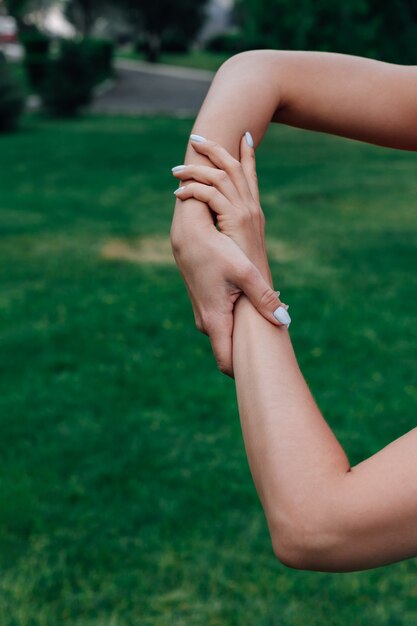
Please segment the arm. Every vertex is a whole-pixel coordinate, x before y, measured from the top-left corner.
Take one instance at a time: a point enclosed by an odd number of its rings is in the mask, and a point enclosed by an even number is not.
[[[297,364],[287,328],[275,328],[257,312],[245,296],[235,304],[233,339],[233,355],[235,379],[243,436],[253,478],[265,511],[275,553],[282,562],[294,568],[340,572],[365,569],[417,556],[417,463],[415,451],[417,443],[417,427],[368,459],[351,468],[347,456],[314,402]],[[215,171],[207,166],[188,166],[194,181],[178,194],[183,198],[191,197],[206,201],[216,214],[219,228],[239,246],[260,267],[267,268],[263,231],[262,211],[259,204],[254,175],[254,152],[241,140],[241,165],[248,185],[243,184],[240,176],[234,185],[225,168],[234,173],[238,170],[232,157],[224,158],[224,170]],[[211,141],[198,148],[216,163],[221,149]]]
[[[378,144],[407,149],[417,149],[417,66],[401,66],[346,55],[314,52],[259,50],[239,54],[226,61],[216,74],[193,128],[193,133],[200,134],[221,143],[234,157],[238,156],[240,139],[246,130],[251,131],[256,147],[260,143],[271,121],[338,134]],[[209,334],[218,365],[222,371],[232,374],[231,340],[233,303],[243,290],[262,314],[268,317],[277,305],[251,266],[241,260],[237,273],[230,268],[235,264],[234,254],[219,237],[205,202],[191,198],[181,202],[177,201],[171,231],[171,239],[174,256],[185,281],[192,301],[196,323],[200,330]],[[185,164],[213,166],[205,155],[197,152],[188,143],[185,158]]]
[[[297,364],[288,331],[274,328],[257,313],[246,299],[240,299],[235,308],[235,321],[233,337],[233,352],[235,379],[243,434],[252,475],[265,511],[275,553],[282,562],[298,569],[341,572],[371,568],[417,556],[417,427],[352,469],[345,453],[315,404]]]

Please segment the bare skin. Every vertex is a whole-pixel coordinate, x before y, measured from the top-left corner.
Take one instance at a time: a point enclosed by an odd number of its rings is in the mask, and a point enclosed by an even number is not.
[[[345,572],[373,568],[417,556],[417,428],[410,431],[358,465],[351,467],[346,454],[318,409],[299,369],[287,328],[274,326],[259,313],[246,296],[241,296],[235,306],[233,337],[233,365],[243,436],[253,478],[265,512],[275,553],[284,564],[292,568],[331,572]],[[226,171],[237,171],[234,156],[225,157],[222,147],[210,141],[194,147],[211,159],[212,165],[216,164],[221,153],[223,164],[222,175],[206,167],[191,166],[188,172],[182,172],[176,177],[185,179],[192,173],[194,182],[177,194],[184,206],[187,198],[205,198],[216,215],[221,233],[231,239],[261,270],[266,281],[270,277],[263,235],[263,216],[256,185],[254,152],[242,137],[240,144],[241,173],[246,177],[246,185],[240,176],[233,181]],[[242,219],[241,212],[251,215]]]
[[[417,150],[417,66],[402,66],[341,54],[295,51],[257,50],[236,55],[224,63],[216,75],[193,127],[193,132],[220,143],[235,159],[239,157],[240,138],[250,130],[257,148],[271,121],[313,130],[332,133],[380,145],[409,150]],[[197,327],[209,335],[218,367],[226,374],[233,376],[232,353],[233,306],[243,291],[263,316],[274,324],[272,313],[281,303],[252,263],[216,229],[206,202],[190,198],[176,203],[171,232],[173,252],[191,298]],[[198,152],[188,143],[184,163],[214,166],[203,152]]]

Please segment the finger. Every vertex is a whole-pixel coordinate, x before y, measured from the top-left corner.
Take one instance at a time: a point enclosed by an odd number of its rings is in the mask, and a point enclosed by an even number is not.
[[[259,204],[260,200],[258,180],[256,168],[256,162],[254,145],[252,135],[247,131],[241,139],[240,148],[240,162],[250,191],[254,200]]]
[[[291,322],[291,319],[287,311],[286,305],[282,303],[277,294],[264,279],[258,269],[252,264],[242,271],[241,275],[235,278],[237,286],[245,293],[256,308],[268,321],[278,326],[283,326],[288,328]]]
[[[192,179],[198,182],[211,185],[217,189],[231,202],[238,203],[241,199],[237,189],[228,175],[224,170],[203,165],[182,165],[172,169],[173,175],[181,180],[187,180]]]
[[[252,198],[243,170],[239,161],[232,156],[225,148],[216,142],[204,138],[198,135],[190,135],[190,141],[194,149],[201,154],[206,155],[216,167],[227,172],[236,188],[237,188],[242,198],[247,201]]]
[[[193,182],[185,186],[181,187],[174,191],[175,195],[182,200],[185,200],[191,197],[204,202],[218,215],[231,215],[236,212],[236,209],[223,194],[214,187],[195,182]]]
[[[213,324],[207,324],[207,330],[211,343],[214,356],[220,371],[233,378],[232,349],[233,315],[231,312],[225,316],[223,315],[217,318]]]

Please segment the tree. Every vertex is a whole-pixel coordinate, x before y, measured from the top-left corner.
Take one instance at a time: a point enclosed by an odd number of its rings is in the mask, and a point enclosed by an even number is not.
[[[110,4],[110,0],[69,0],[66,6],[65,14],[68,18],[81,33],[84,37],[90,35],[93,28],[97,20],[102,14],[104,9]]]
[[[143,33],[147,43],[146,49],[149,61],[157,61],[162,46],[163,38],[169,36],[180,36],[186,41],[192,41],[202,26],[206,16],[205,11],[207,0],[161,0],[121,0],[121,5],[125,7],[129,17],[129,21],[135,24],[138,30]]]
[[[18,25],[20,30],[24,22],[24,18],[26,14],[31,7],[31,0],[4,0],[4,4],[8,13],[16,19]]]
[[[415,63],[415,53],[417,37],[417,0],[386,0],[382,3],[378,0],[350,0],[344,3],[337,0],[299,0],[295,3],[291,0],[236,0],[236,14],[245,35],[249,40],[262,38],[265,42],[265,47],[274,47],[282,49],[302,49],[332,51],[374,57],[393,62],[406,63]]]

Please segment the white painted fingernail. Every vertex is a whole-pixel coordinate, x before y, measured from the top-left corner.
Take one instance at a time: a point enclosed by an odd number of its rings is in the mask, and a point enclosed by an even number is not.
[[[246,141],[249,147],[253,148],[254,146],[254,144],[252,136],[250,132],[248,130],[245,134]]]
[[[182,191],[186,188],[185,186],[181,186],[181,187],[177,189],[173,192],[175,195]]]
[[[201,143],[205,142],[206,140],[205,138],[197,134],[191,134],[190,137],[190,139],[196,142]]]
[[[281,293],[280,291],[275,291],[276,295],[279,297]]]
[[[285,308],[282,305],[275,310],[273,314],[275,318],[276,319],[280,322],[288,327],[291,323],[291,319]]]
[[[172,172],[178,172],[183,171],[186,167],[186,165],[179,165],[172,168],[171,169]]]

